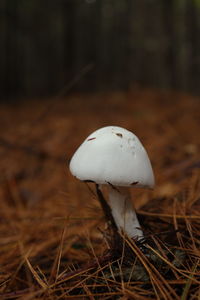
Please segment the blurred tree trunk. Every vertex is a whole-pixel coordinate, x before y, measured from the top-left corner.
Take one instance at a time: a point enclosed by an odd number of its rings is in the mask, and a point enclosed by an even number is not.
[[[188,31],[187,33],[188,45],[189,45],[188,54],[189,65],[188,76],[189,87],[190,91],[194,91],[198,89],[199,88],[200,80],[200,3],[198,4],[198,1],[191,0],[187,0],[186,13],[186,19]],[[195,2],[199,5],[195,6]]]
[[[62,4],[62,12],[63,32],[63,46],[64,52],[63,61],[64,71],[65,81],[70,80],[73,75],[74,69],[74,62],[75,52],[74,54],[75,48],[75,43],[76,35],[75,37],[76,27],[76,16],[75,12],[76,12],[75,8],[76,8],[73,2],[73,0],[69,0],[67,1],[63,1]]]
[[[6,0],[1,2],[1,6],[4,12],[4,29],[5,27],[4,37],[5,39],[3,44],[4,50],[4,67],[5,65],[4,74],[4,89],[6,98],[13,97],[20,92],[20,64],[18,55],[19,51],[18,44],[18,1],[11,1],[13,0],[7,1]]]

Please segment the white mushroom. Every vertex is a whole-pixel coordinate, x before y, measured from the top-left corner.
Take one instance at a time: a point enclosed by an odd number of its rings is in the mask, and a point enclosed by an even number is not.
[[[108,203],[111,209],[112,214],[119,231],[123,230],[130,238],[143,239],[143,234],[132,204],[130,198],[129,187],[143,187],[152,188],[154,185],[154,176],[150,161],[148,157],[147,153],[136,135],[129,131],[123,128],[115,126],[110,126],[101,128],[89,135],[77,150],[73,156],[70,163],[70,171],[74,176],[83,181],[91,181],[101,185],[107,185],[109,190],[109,196]]]

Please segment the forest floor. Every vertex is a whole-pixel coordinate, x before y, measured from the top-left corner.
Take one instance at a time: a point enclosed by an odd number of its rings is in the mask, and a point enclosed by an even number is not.
[[[60,99],[22,101],[17,104],[0,104],[0,121],[1,127],[0,142],[0,299],[137,299],[141,300],[150,299],[200,299],[200,142],[200,99],[188,95],[170,92],[147,90],[131,90],[127,92],[103,93],[95,95],[73,95]],[[117,125],[133,131],[140,139],[148,152],[155,174],[156,186],[153,191],[142,189],[131,189],[132,196],[144,233],[147,238],[148,250],[155,255],[149,259],[136,243],[126,240],[132,253],[132,259],[127,260],[123,252],[117,255],[112,254],[107,242],[108,229],[92,184],[89,186],[77,180],[70,174],[68,166],[71,157],[76,149],[91,132],[106,125]]]

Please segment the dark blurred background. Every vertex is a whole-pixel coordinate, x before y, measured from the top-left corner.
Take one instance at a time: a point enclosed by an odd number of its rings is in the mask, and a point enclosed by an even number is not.
[[[194,0],[45,0],[0,0],[0,87],[2,100],[32,97],[53,96],[58,94],[66,85],[75,80],[73,88],[79,91],[93,91],[126,89],[132,86],[151,87],[180,90],[200,95],[200,0]]]

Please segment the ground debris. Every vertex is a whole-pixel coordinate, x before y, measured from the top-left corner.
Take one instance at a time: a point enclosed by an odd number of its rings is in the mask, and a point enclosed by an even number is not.
[[[176,93],[134,89],[127,92],[105,93],[94,95],[72,95],[68,98],[58,102],[37,100],[22,102],[15,106],[3,104],[0,111],[1,132],[0,137],[0,247],[0,298],[5,299],[137,299],[142,300],[149,299],[198,299],[200,292],[200,258],[199,254],[200,234],[200,141],[199,137],[200,119],[200,100],[186,95]],[[105,222],[101,208],[96,198],[93,183],[80,183],[71,176],[67,165],[74,151],[87,135],[98,128],[112,124],[124,127],[137,134],[149,154],[156,177],[156,187],[154,191],[144,191],[140,189],[131,189],[134,201],[145,236],[145,244],[141,245],[124,240],[120,247],[111,243],[109,228],[105,227]],[[52,108],[44,116],[43,112],[50,102]]]

